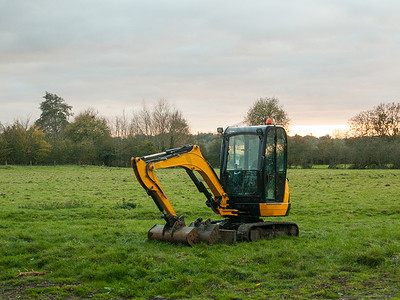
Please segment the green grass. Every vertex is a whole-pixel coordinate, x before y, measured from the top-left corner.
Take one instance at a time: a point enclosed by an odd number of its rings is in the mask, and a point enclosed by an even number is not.
[[[400,170],[366,170],[292,169],[288,171],[292,204],[291,215],[283,220],[296,222],[300,228],[300,236],[250,243],[237,243],[233,245],[197,245],[193,248],[147,240],[147,231],[154,224],[163,224],[157,207],[137,182],[131,169],[98,167],[12,167],[0,167],[0,295],[5,299],[121,298],[146,299],[160,295],[168,298],[213,299],[367,299],[400,298]],[[187,223],[199,217],[219,219],[204,203],[205,199],[197,191],[183,170],[159,170],[159,178],[177,213],[186,216]],[[40,276],[16,276],[24,270],[52,271],[52,274]]]

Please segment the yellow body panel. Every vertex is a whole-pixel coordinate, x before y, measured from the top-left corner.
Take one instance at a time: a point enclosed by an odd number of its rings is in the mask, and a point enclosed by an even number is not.
[[[261,203],[259,204],[260,210],[260,217],[275,216],[285,216],[289,207],[289,203]]]
[[[286,179],[285,184],[284,198],[283,201],[284,203],[288,203],[289,201],[290,193],[289,195],[289,190],[288,179]]]
[[[286,179],[285,185],[285,189],[283,202],[275,203],[261,203],[259,204],[260,212],[260,217],[275,216],[284,216],[286,215],[289,208],[289,191],[288,180]]]

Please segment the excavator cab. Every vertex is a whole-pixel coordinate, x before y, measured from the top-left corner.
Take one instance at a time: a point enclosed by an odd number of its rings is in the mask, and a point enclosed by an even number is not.
[[[222,139],[220,169],[220,181],[229,198],[229,208],[238,209],[238,215],[259,218],[257,217],[276,215],[287,215],[290,207],[288,196],[289,196],[286,176],[287,162],[287,136],[283,127],[274,125],[265,125],[263,126],[237,127],[228,127],[223,134]],[[270,208],[280,208],[276,210]]]

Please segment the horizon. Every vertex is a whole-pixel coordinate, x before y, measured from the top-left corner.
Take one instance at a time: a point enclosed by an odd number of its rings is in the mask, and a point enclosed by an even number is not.
[[[322,137],[328,135],[331,137],[343,137],[348,130],[348,125],[344,124],[327,125],[321,124],[310,124],[306,125],[290,125],[287,131],[288,136],[300,135],[301,136],[307,136]],[[0,119],[0,124],[5,127],[11,125],[16,122],[19,122],[29,126],[33,125],[35,121],[40,117],[40,112],[35,114],[31,114],[24,117],[15,117],[12,122],[4,122]],[[195,135],[201,133],[217,133],[217,126],[215,129],[201,130],[194,130],[189,124],[189,128],[192,135]],[[229,126],[243,126],[243,120],[232,124],[226,124],[219,126],[225,128]],[[112,123],[116,116],[108,117],[99,113],[99,116],[106,118],[109,124]],[[69,122],[72,122],[77,113],[73,113],[75,114],[69,118]],[[32,117],[34,115],[37,117]]]

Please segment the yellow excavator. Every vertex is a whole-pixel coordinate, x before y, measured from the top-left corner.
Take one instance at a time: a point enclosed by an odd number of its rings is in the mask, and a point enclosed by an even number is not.
[[[261,239],[269,239],[284,235],[296,236],[300,233],[297,224],[292,222],[272,221],[264,222],[260,217],[283,216],[288,216],[290,209],[288,179],[286,178],[287,164],[287,135],[283,127],[267,122],[267,125],[240,127],[217,128],[222,137],[219,178],[210,164],[206,161],[197,145],[186,145],[159,153],[138,157],[132,157],[131,161],[134,172],[139,182],[152,198],[162,214],[162,218],[166,221],[166,225],[154,225],[148,232],[148,239],[188,244],[192,246],[199,242],[204,242],[208,244],[219,243],[233,243],[237,241],[255,241]],[[200,192],[205,194],[207,206],[225,219],[219,220],[203,220],[199,218],[186,227],[184,216],[178,217],[160,184],[155,173],[156,169],[179,167],[184,168]],[[208,188],[203,183],[198,175],[204,180]]]

